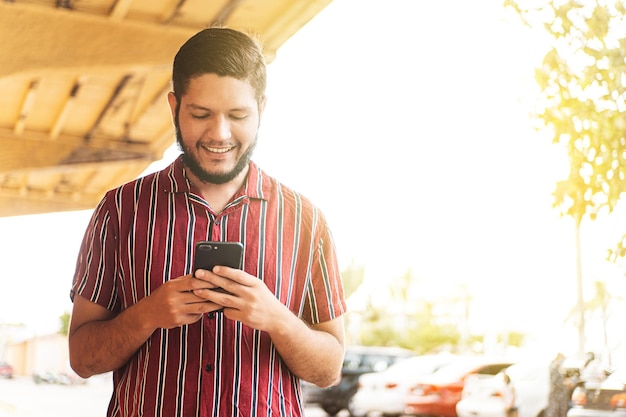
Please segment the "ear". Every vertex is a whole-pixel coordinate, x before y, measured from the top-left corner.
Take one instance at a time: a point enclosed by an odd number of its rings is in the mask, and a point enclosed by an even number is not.
[[[267,100],[267,96],[263,96],[259,102],[258,108],[259,114],[259,120],[262,116],[266,105]]]
[[[263,114],[266,104],[267,100],[267,96],[263,96],[258,105],[258,111],[259,115],[258,124],[257,128],[259,128],[261,126],[261,122]]]
[[[176,117],[176,110],[178,102],[174,93],[170,91],[167,96],[168,101],[170,108],[171,113],[172,121],[174,121]]]

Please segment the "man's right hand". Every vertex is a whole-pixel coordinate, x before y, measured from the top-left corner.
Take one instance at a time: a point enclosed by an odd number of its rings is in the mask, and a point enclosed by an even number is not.
[[[206,300],[194,294],[193,290],[207,288],[206,282],[196,279],[190,274],[167,281],[156,289],[152,294],[117,314],[79,295],[75,296],[69,331],[69,350],[72,369],[81,377],[87,378],[93,375],[112,371],[123,366],[158,328],[170,329],[198,321],[204,313],[221,309],[222,306]]]

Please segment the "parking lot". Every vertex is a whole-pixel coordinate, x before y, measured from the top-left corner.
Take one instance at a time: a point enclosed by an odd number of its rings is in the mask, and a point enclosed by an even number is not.
[[[0,417],[101,417],[105,416],[111,389],[110,377],[91,377],[86,384],[69,386],[50,384],[35,384],[31,378],[23,377],[16,377],[12,379],[0,379]],[[325,413],[317,408],[310,408],[305,410],[306,417],[324,417]]]
[[[31,378],[23,377],[15,377],[11,379],[0,379],[0,417],[80,417],[103,417],[105,413],[111,389],[110,380],[103,377],[90,379],[87,384],[70,386],[50,384],[35,384]]]

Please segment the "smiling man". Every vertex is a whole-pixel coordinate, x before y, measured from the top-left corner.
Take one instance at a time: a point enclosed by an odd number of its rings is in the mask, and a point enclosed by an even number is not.
[[[82,377],[113,371],[113,392],[107,416],[303,416],[300,379],[325,387],[339,379],[344,351],[343,314],[346,308],[332,235],[322,213],[309,200],[270,177],[251,160],[265,103],[266,67],[260,45],[245,33],[225,28],[210,28],[197,33],[182,46],[173,61],[173,89],[168,98],[182,156],[161,171],[109,190],[94,211],[80,249],[71,292],[73,303],[69,342],[71,367]],[[219,266],[212,270],[193,271],[195,243],[204,240],[238,242],[245,247],[242,270]],[[212,291],[219,286],[227,292]]]

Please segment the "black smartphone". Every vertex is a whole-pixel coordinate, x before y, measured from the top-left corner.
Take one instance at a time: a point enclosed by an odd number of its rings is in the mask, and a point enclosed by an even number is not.
[[[212,271],[214,266],[220,265],[238,269],[242,269],[243,255],[243,244],[239,242],[200,241],[196,243],[194,259],[194,271],[201,269]],[[224,292],[220,287],[213,290]]]

